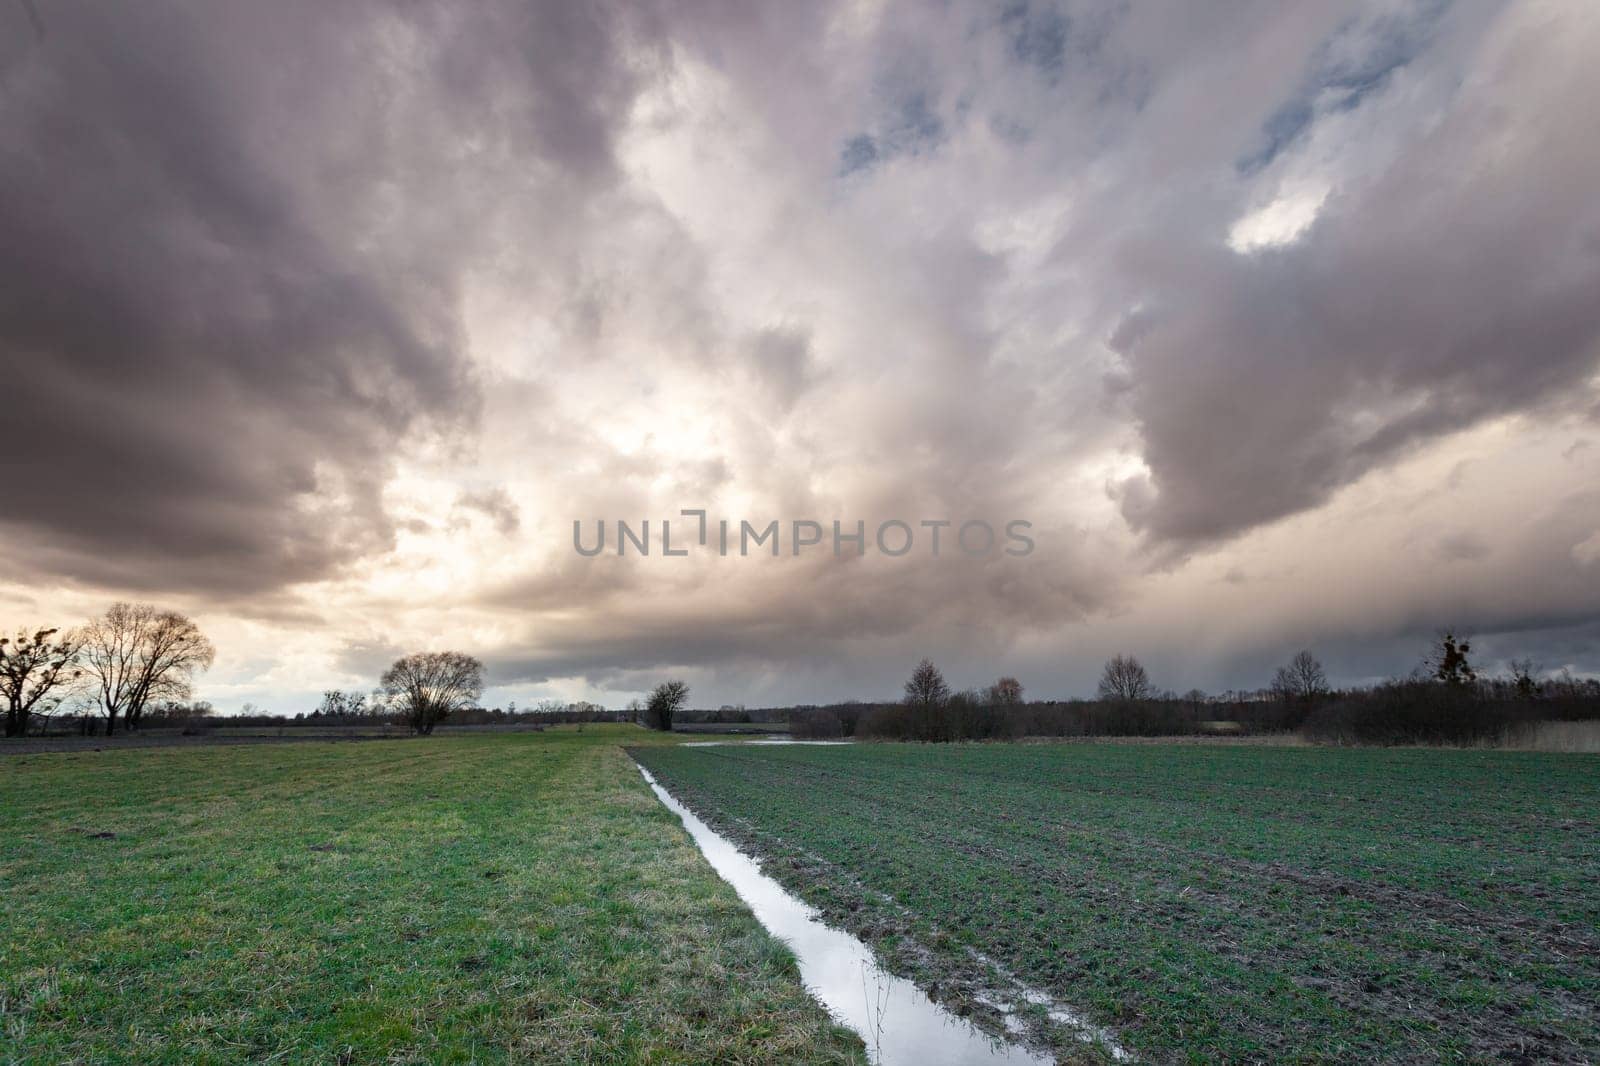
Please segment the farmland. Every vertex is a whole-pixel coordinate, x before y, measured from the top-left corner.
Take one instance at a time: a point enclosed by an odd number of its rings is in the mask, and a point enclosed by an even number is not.
[[[886,962],[981,1021],[997,1022],[988,1003],[1028,986],[1108,1027],[1137,1055],[1161,1061],[1592,1061],[1600,1052],[1600,770],[1593,756],[1518,752],[1065,744],[916,746],[886,744],[845,747],[650,748],[635,753],[671,791],[718,828],[763,856],[773,876],[875,945]],[[1076,1045],[1036,1008],[1033,1035],[1064,1050]]]
[[[1140,1057],[1155,1061],[1593,1061],[1600,1049],[1600,776],[1594,756],[1519,752],[1096,744],[690,746],[625,725],[526,733],[387,741],[171,747],[6,756],[0,771],[0,1062],[614,1062],[862,1062],[862,1046],[803,991],[791,953],[766,934],[645,787],[622,745],[705,818],[766,861],[768,871],[950,1007],[999,1032],[998,1004],[1020,1004],[1026,1037],[1075,1061],[1104,1057],[1046,1009],[1069,1006]]]
[[[764,932],[647,789],[618,744],[654,740],[635,727],[594,726],[529,734],[420,740],[156,749],[7,756],[0,765],[0,1062],[301,1063],[562,1061],[567,1062],[857,1062],[862,1046],[803,991],[791,954]]]

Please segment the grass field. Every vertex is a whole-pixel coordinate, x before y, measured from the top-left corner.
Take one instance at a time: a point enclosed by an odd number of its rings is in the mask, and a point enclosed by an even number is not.
[[[585,730],[405,741],[93,752],[6,757],[0,773],[0,1062],[286,1063],[649,1062],[860,1062],[862,1047],[803,992],[792,957],[759,926],[646,787],[618,744],[652,739],[635,727],[588,726]]]
[[[1112,1028],[1127,1048],[1158,1061],[1356,1062],[1588,1062],[1600,1057],[1600,762],[1591,756],[1503,752],[1137,745],[884,746],[655,748],[636,753],[671,791],[717,827],[767,857],[767,871],[877,946],[889,964],[984,1017],[980,992],[1005,994],[1008,973]]]

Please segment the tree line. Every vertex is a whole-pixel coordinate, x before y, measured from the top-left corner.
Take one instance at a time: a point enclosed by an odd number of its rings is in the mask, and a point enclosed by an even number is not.
[[[1600,682],[1563,675],[1547,679],[1530,660],[1512,660],[1507,676],[1483,678],[1471,662],[1472,642],[1453,632],[1441,632],[1411,675],[1365,687],[1334,689],[1320,660],[1307,648],[1276,669],[1268,688],[1218,697],[1193,689],[1181,695],[1155,686],[1146,667],[1135,656],[1118,653],[1103,663],[1094,700],[1027,701],[1018,679],[1004,676],[985,688],[955,692],[931,660],[922,659],[904,685],[901,700],[891,703],[851,703],[796,709],[787,717],[798,737],[852,737],[937,741],[1010,738],[1019,736],[1176,735],[1203,733],[1300,731],[1315,739],[1364,743],[1451,742],[1492,738],[1519,724],[1545,720],[1600,719]]]
[[[195,678],[215,662],[215,648],[194,621],[179,612],[148,604],[119,602],[77,628],[25,627],[0,638],[0,696],[5,708],[4,736],[19,737],[61,713],[98,718],[107,736],[140,729],[154,707],[158,716],[192,697]],[[444,718],[476,706],[483,692],[484,666],[478,659],[457,651],[415,653],[398,659],[383,675],[371,709],[400,718],[420,735],[429,735]],[[360,716],[370,707],[360,694],[331,691],[325,694],[322,708],[330,714]]]
[[[1512,660],[1508,676],[1483,678],[1472,665],[1470,639],[1444,631],[1410,677],[1336,692],[1314,653],[1302,649],[1277,670],[1267,690],[1214,698],[1194,689],[1182,695],[1156,688],[1146,667],[1134,656],[1120,653],[1104,662],[1094,701],[1028,702],[1019,679],[1005,675],[981,690],[954,691],[930,659],[918,663],[896,703],[797,708],[779,712],[800,736],[870,736],[926,740],[979,739],[1026,735],[1185,734],[1223,725],[1254,731],[1302,730],[1320,738],[1369,742],[1470,739],[1489,736],[1523,720],[1600,718],[1600,682],[1563,675],[1548,679],[1530,659]],[[6,737],[25,735],[36,722],[66,711],[95,713],[107,734],[139,728],[149,717],[167,724],[192,694],[195,677],[214,663],[215,649],[194,622],[177,611],[120,602],[76,629],[33,628],[0,638],[0,700],[4,700]],[[370,699],[360,693],[329,690],[311,717],[343,722],[369,720],[399,721],[426,737],[446,718],[487,723],[527,717],[479,707],[486,672],[480,660],[457,651],[404,655],[384,672]],[[622,713],[589,705],[543,705],[534,713],[540,721],[630,720],[669,732],[682,713],[690,691],[684,681],[665,681]],[[252,714],[248,704],[243,722],[288,722]]]

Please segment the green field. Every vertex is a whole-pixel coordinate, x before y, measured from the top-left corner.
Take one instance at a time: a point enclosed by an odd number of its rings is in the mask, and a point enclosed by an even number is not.
[[[1600,1048],[1600,761],[1590,755],[1105,744],[688,748],[629,726],[413,740],[34,754],[0,761],[0,1062],[861,1062],[862,1046],[802,991],[790,953],[766,935],[644,785],[621,744],[706,818],[768,859],[767,870],[877,947],[885,961],[982,1023],[999,1024],[992,1005],[1026,984],[1111,1029],[1122,1044],[1151,1061],[1594,1061]],[[1030,1032],[1074,1058],[1096,1057],[1032,1006]]]
[[[539,734],[9,756],[0,765],[0,1062],[287,1063],[619,1062],[855,1062],[862,1047],[802,991],[792,956],[761,929],[648,790],[618,744],[651,739],[636,727],[592,727]]]
[[[1356,1062],[1588,1062],[1600,1057],[1600,761],[1593,756],[1435,750],[1378,750],[1107,744],[656,748],[636,753],[671,790],[710,822],[767,858],[766,869],[841,924],[862,933],[891,965],[984,1018],[979,991],[1004,992],[1010,975],[1106,1025],[1135,1053],[1160,1061]]]

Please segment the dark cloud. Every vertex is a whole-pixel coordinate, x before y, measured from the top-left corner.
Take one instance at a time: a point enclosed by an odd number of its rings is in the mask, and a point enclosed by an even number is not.
[[[1444,562],[1470,562],[1480,560],[1489,555],[1491,550],[1479,537],[1469,531],[1459,531],[1447,535],[1439,539],[1434,548],[1434,555]]]
[[[498,685],[581,677],[626,689],[681,669],[712,702],[890,695],[925,653],[965,685],[1014,670],[1039,695],[1086,694],[1107,651],[1134,650],[1174,686],[1253,686],[1303,643],[1317,647],[1341,680],[1400,671],[1441,621],[1468,624],[1491,646],[1591,662],[1600,516],[1580,492],[1594,453],[1569,443],[1595,435],[1600,148],[1593,112],[1595,20],[1556,6],[1368,2],[1269,8],[1031,0],[994,4],[449,3],[59,3],[41,4],[42,39],[18,4],[0,10],[0,595],[31,610],[50,588],[78,601],[129,589],[224,618],[262,675],[261,645],[309,648],[320,666],[372,677],[398,654],[444,641],[485,656]],[[571,520],[663,518],[700,507],[759,519],[969,516],[1036,521],[1037,554],[999,562],[583,559],[570,550]],[[1240,220],[1308,188],[1329,191],[1309,228],[1239,253],[1227,243]],[[307,686],[348,682],[281,663],[272,672]],[[1507,415],[1505,434],[1445,435]]]
[[[1214,241],[1201,248],[1176,238],[1160,265],[1128,280],[1141,288],[1138,311],[1112,341],[1123,357],[1150,475],[1124,481],[1117,492],[1127,521],[1156,540],[1183,546],[1216,540],[1319,504],[1340,487],[1421,444],[1497,415],[1534,410],[1584,392],[1600,357],[1600,206],[1589,191],[1600,184],[1600,129],[1593,111],[1565,106],[1600,87],[1581,45],[1569,42],[1541,56],[1529,51],[1537,25],[1508,27],[1473,79],[1384,166],[1350,177],[1299,241],[1241,256]]]
[[[569,207],[573,191],[603,187],[611,170],[611,134],[635,87],[621,29],[603,5],[288,4],[50,4],[46,36],[7,58],[0,122],[0,377],[7,383],[0,423],[0,522],[13,575],[45,569],[102,584],[245,593],[324,576],[392,541],[380,494],[394,449],[407,440],[469,427],[478,403],[458,313],[463,262],[494,240],[494,222]],[[486,181],[512,169],[524,175],[510,208],[481,198]]]
[[[543,607],[565,624],[540,628],[539,638],[489,652],[487,659],[497,685],[581,676],[613,684],[634,675],[681,667],[752,672],[848,667],[858,682],[883,681],[933,648],[947,648],[951,631],[962,632],[962,656],[996,655],[1019,632],[1069,617],[1082,618],[1105,606],[1113,580],[1073,554],[1061,532],[1053,545],[1042,536],[1046,558],[966,558],[948,554],[932,566],[905,559],[833,557],[824,544],[818,556],[714,559],[711,566],[742,579],[721,584],[688,559],[656,562],[605,555],[577,560],[539,579],[494,590],[493,601],[537,616]]]
[[[748,367],[756,389],[773,409],[786,413],[791,411],[803,392],[816,383],[817,371],[812,358],[811,338],[804,329],[773,327],[761,331],[750,340],[743,364]]]

